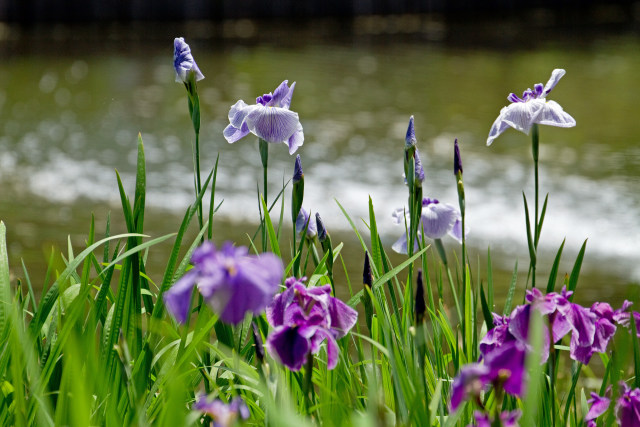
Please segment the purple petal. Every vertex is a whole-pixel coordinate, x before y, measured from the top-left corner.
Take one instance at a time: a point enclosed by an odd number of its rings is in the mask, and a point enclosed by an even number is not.
[[[313,239],[317,234],[317,228],[316,221],[311,221],[309,213],[305,208],[301,208],[296,219],[295,226],[297,235],[302,235],[306,231],[306,236]]]
[[[553,89],[561,78],[565,75],[566,71],[563,69],[554,69],[552,72],[551,76],[544,88],[543,92],[545,97],[552,89]]]
[[[235,128],[230,124],[224,129],[223,134],[225,138],[229,143],[233,143],[239,140],[244,137],[250,133],[248,126],[244,122],[241,128]]]
[[[407,237],[406,233],[403,233],[397,241],[392,245],[392,249],[397,253],[402,254],[407,254],[407,245],[408,247]],[[415,246],[417,247],[417,241]]]
[[[461,219],[456,219],[456,220],[452,228],[449,232],[450,237],[451,236],[460,243],[462,243],[462,223]],[[465,237],[469,232],[469,227],[465,227]]]
[[[194,73],[196,82],[204,79],[204,76],[199,69],[193,57],[189,46],[182,37],[174,38],[174,67],[176,74],[176,82],[185,82],[190,72]]]
[[[610,404],[610,399],[604,396],[599,396],[598,394],[591,392],[591,398],[586,402],[591,405],[587,414],[584,420],[588,421],[592,420],[598,417],[607,411]]]
[[[289,148],[289,154],[295,153],[299,147],[303,145],[304,141],[304,135],[302,126],[299,122],[297,129],[286,142]]]
[[[525,351],[524,346],[517,342],[510,342],[500,347],[486,355],[484,361],[485,365],[489,367],[490,371],[489,375],[493,382],[497,379],[501,382],[506,392],[514,395],[521,396],[523,392],[523,385],[525,366]]]
[[[271,354],[276,356],[279,361],[293,371],[299,371],[306,361],[311,348],[311,344],[309,340],[298,333],[298,328],[286,326],[282,326],[275,329],[269,336],[267,340],[266,347]]]
[[[557,102],[550,100],[552,101],[547,101],[537,119],[536,122],[540,124],[553,126],[566,128],[575,126],[576,122],[574,118],[564,111],[562,107]]]
[[[427,237],[434,239],[440,239],[452,229],[455,222],[459,217],[458,211],[451,205],[444,203],[433,203],[423,207],[421,216],[422,226],[422,230]]]
[[[577,334],[578,343],[582,346],[593,344],[596,327],[595,323],[597,319],[596,315],[585,308],[577,304],[570,304],[571,308],[567,315],[567,317],[574,330],[574,335]]]
[[[413,115],[412,117],[411,115],[409,122],[409,123],[406,134],[405,141],[405,146],[408,147],[415,146],[417,142],[415,134],[414,119]]]
[[[265,107],[259,106],[248,113],[246,118],[246,122],[251,132],[268,142],[275,143],[286,142],[298,129],[299,121],[297,113],[278,107]]]
[[[287,109],[289,109],[292,97],[296,85],[295,81],[288,90],[288,92],[286,96],[284,96],[280,102],[281,107]]]
[[[193,269],[188,272],[168,290],[163,295],[164,302],[168,310],[176,319],[179,323],[185,323],[189,313],[189,309],[191,302],[193,288],[197,279],[197,269]]]
[[[266,106],[275,107],[282,107],[282,100],[288,96],[289,91],[288,80],[284,80],[276,89],[273,93],[272,97],[266,104]]]
[[[319,330],[317,334],[326,338],[327,346],[327,369],[331,370],[335,368],[337,364],[339,356],[339,348],[337,343],[335,339],[332,334],[328,332],[323,330]]]
[[[454,379],[452,385],[450,402],[451,408],[454,412],[458,408],[462,401],[467,399],[471,395],[479,395],[484,388],[487,382],[484,378],[488,375],[489,371],[487,366],[474,363],[462,367],[457,375]]]
[[[352,308],[337,298],[330,297],[328,309],[331,320],[331,329],[336,332],[336,340],[342,337],[356,324],[358,315],[357,311]]]

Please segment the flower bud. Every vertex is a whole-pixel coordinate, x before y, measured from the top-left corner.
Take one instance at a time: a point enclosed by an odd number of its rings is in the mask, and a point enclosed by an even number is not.
[[[458,145],[458,141],[456,137],[454,147],[454,173],[456,176],[460,173],[461,175],[463,172],[462,163],[461,159],[460,152]]]
[[[426,307],[424,297],[424,291],[422,274],[422,270],[418,270],[417,278],[416,283],[416,293],[415,297],[414,308],[416,319],[417,324],[424,322],[426,313]]]

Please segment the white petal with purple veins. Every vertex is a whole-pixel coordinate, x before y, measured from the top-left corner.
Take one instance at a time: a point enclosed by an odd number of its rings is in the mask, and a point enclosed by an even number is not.
[[[490,146],[495,139],[507,129],[511,126],[504,121],[504,114],[507,108],[508,107],[503,107],[500,112],[499,116],[494,122],[491,128],[487,141],[487,146]]]
[[[251,132],[266,141],[274,143],[285,142],[298,130],[299,121],[298,114],[289,110],[277,107],[268,107],[256,106],[259,108],[255,108],[250,111],[245,120]]]
[[[565,112],[561,106],[556,101],[547,101],[541,113],[538,118],[537,123],[545,125],[549,125],[559,127],[572,127],[576,125],[576,121],[572,116]]]
[[[435,203],[423,207],[421,219],[422,223],[422,229],[427,237],[434,239],[440,239],[451,230],[455,222],[459,215],[456,209],[451,205],[444,203]]]
[[[230,124],[224,129],[223,134],[226,139],[229,143],[233,143],[237,141],[250,133],[249,129],[246,123],[242,123],[242,128],[237,128]]]
[[[304,139],[304,135],[302,126],[299,122],[297,129],[287,142],[287,144],[289,147],[289,154],[293,154],[299,147],[303,145]]]
[[[503,119],[506,124],[528,135],[532,125],[537,122],[538,117],[544,108],[545,100],[541,99],[536,99],[521,103],[514,103],[508,106],[504,112]]]
[[[561,78],[565,75],[566,71],[563,69],[554,69],[551,76],[549,80],[545,86],[543,92],[543,96],[546,96],[555,86]]]

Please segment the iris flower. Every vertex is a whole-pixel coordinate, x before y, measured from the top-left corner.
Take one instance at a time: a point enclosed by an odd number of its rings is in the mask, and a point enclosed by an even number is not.
[[[190,270],[164,294],[164,301],[168,309],[181,324],[187,321],[193,287],[196,286],[205,300],[224,322],[235,324],[242,322],[247,312],[260,313],[272,300],[273,296],[277,291],[284,274],[284,269],[281,259],[270,253],[264,253],[260,255],[249,255],[246,247],[234,247],[231,242],[226,242],[219,251],[212,243],[207,241],[194,251],[191,260],[194,267]]]
[[[453,380],[450,403],[452,410],[456,410],[463,401],[472,398],[478,398],[488,384],[501,388],[509,394],[521,396],[524,390],[523,385],[525,373],[525,347],[517,342],[513,341],[493,350],[484,357],[483,363],[472,363],[461,368],[457,377]]]
[[[205,413],[210,416],[213,421],[213,427],[230,427],[236,424],[237,419],[240,418],[244,420],[248,419],[250,415],[249,410],[246,404],[241,398],[237,397],[233,398],[228,404],[223,402],[219,399],[208,401],[206,395],[200,395],[194,404],[192,409]]]
[[[293,154],[304,142],[303,129],[297,113],[289,110],[291,100],[295,86],[295,81],[289,88],[287,79],[280,84],[273,93],[265,94],[257,98],[255,105],[248,105],[242,100],[237,101],[230,109],[228,116],[230,123],[225,129],[223,133],[229,143],[233,143],[251,133],[270,143],[286,143],[289,148],[289,154]]]
[[[507,98],[512,104],[502,108],[498,117],[492,125],[487,141],[487,145],[491,145],[495,139],[507,129],[511,127],[528,135],[533,124],[539,124],[560,127],[572,127],[576,125],[574,118],[564,111],[562,107],[555,101],[549,101],[545,99],[565,73],[564,69],[554,69],[550,78],[545,86],[541,83],[535,84],[533,90],[527,89],[520,98],[512,92]]]
[[[197,82],[205,78],[198,67],[193,57],[189,46],[182,37],[174,38],[174,67],[176,74],[176,82],[186,82],[192,72]]]
[[[462,237],[461,216],[459,210],[450,204],[445,203],[441,203],[436,199],[424,198],[422,202],[422,211],[420,220],[421,224],[418,228],[418,240],[423,232],[426,237],[433,239],[439,239],[448,234],[461,243]],[[402,208],[400,208],[391,213],[395,224],[402,225],[409,224],[409,213]],[[407,236],[405,232],[392,246],[393,250],[399,253],[407,253]]]
[[[276,327],[268,337],[266,346],[270,353],[278,358],[282,364],[294,371],[298,371],[307,362],[309,355],[318,353],[323,341],[327,340],[328,369],[332,369],[337,365],[339,350],[336,340],[344,336],[355,324],[357,320],[357,312],[340,300],[330,296],[331,286],[306,287],[301,280],[291,277],[284,282],[288,289],[276,296],[266,311],[267,319],[271,326]]]

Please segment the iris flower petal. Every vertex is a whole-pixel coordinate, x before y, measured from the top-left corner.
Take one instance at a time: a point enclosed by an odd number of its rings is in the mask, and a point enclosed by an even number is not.
[[[192,270],[186,274],[168,290],[163,295],[164,302],[169,312],[173,314],[177,321],[181,323],[185,323],[189,313],[189,308],[191,301],[191,296],[194,285],[195,287],[196,273],[194,270]]]
[[[293,154],[299,147],[303,145],[304,139],[304,135],[302,126],[299,122],[296,130],[287,141],[287,144],[289,148],[289,154]]]
[[[298,130],[299,121],[298,114],[292,111],[278,107],[259,107],[250,111],[246,118],[246,123],[250,131],[267,142],[276,143],[286,141]]]
[[[550,78],[544,88],[543,92],[544,96],[545,96],[554,88],[561,78],[565,75],[566,71],[563,69],[554,69]]]
[[[503,117],[503,121],[510,126],[528,135],[533,123],[536,123],[539,115],[544,110],[545,100],[539,99],[526,102],[513,103],[506,108]]]
[[[457,210],[451,205],[444,203],[433,203],[423,207],[421,219],[422,223],[422,230],[427,237],[434,239],[440,239],[451,230],[456,221],[459,217]]]
[[[311,349],[311,344],[309,340],[298,333],[298,327],[280,326],[273,331],[269,336],[266,344],[269,354],[276,355],[280,362],[293,371],[299,371],[306,361],[307,356]]]
[[[575,126],[576,122],[574,118],[563,110],[563,109],[557,102],[550,100],[552,101],[547,101],[543,109],[538,118],[538,123],[540,124],[553,126],[566,128]]]

